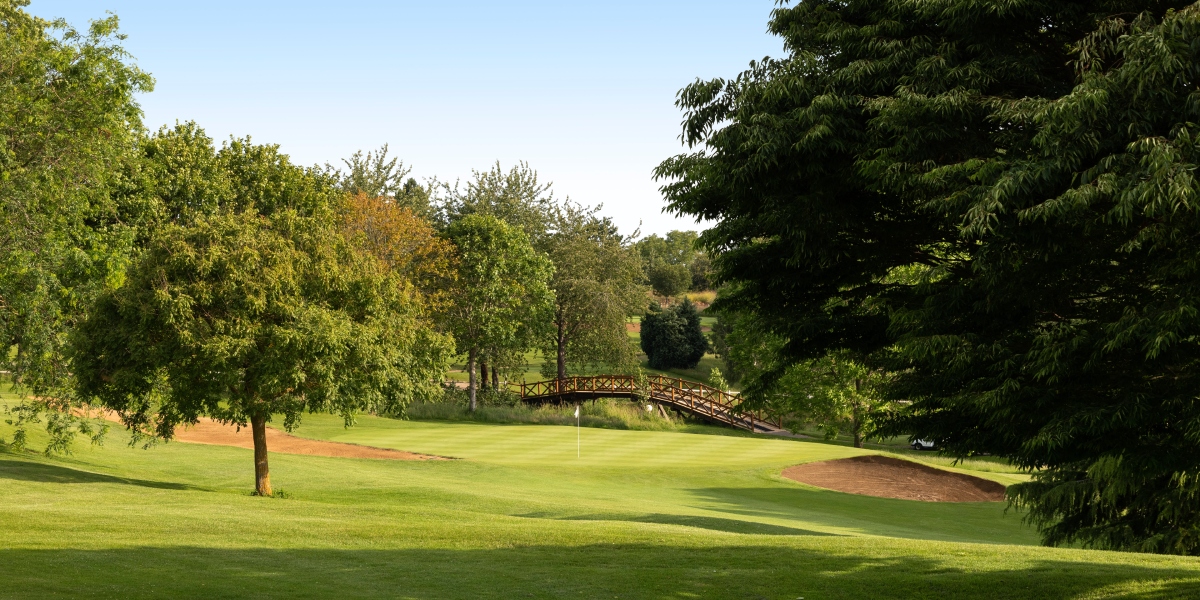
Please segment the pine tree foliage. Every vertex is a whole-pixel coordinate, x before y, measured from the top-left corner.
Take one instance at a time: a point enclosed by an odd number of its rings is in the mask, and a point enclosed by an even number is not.
[[[748,312],[780,339],[778,376],[794,364],[840,350],[886,365],[900,374],[885,387],[890,396],[914,401],[882,430],[935,439],[953,455],[999,454],[1036,473],[1031,483],[1010,488],[1010,496],[1038,524],[1047,543],[1178,553],[1200,553],[1200,409],[1197,265],[1196,138],[1200,9],[1183,1],[853,1],[805,2],[776,9],[770,29],[784,39],[789,56],[757,63],[733,81],[699,81],[680,92],[685,141],[699,150],[665,161],[657,170],[674,211],[719,222],[700,239],[713,255],[717,279],[738,284],[718,301],[724,310]]]

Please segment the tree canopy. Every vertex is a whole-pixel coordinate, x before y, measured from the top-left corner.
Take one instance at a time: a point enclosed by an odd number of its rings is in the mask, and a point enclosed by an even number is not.
[[[26,1],[0,1],[0,182],[0,350],[0,370],[9,371],[17,387],[29,394],[17,410],[18,446],[23,442],[24,423],[51,407],[51,449],[63,449],[81,423],[72,415],[71,370],[63,352],[66,341],[84,306],[101,291],[121,284],[140,224],[147,216],[147,208],[140,198],[124,193],[133,147],[141,129],[141,112],[134,95],[153,89],[152,78],[137,68],[120,45],[116,16],[96,21],[84,32],[62,22],[41,20],[23,11]]]
[[[159,208],[139,236],[145,239],[126,280],[99,295],[72,336],[71,360],[79,396],[115,410],[135,435],[170,439],[177,424],[195,423],[200,416],[253,427],[256,455],[257,492],[270,496],[265,427],[274,415],[283,415],[286,428],[296,427],[303,412],[333,411],[350,419],[354,412],[368,408],[398,412],[411,400],[435,392],[451,351],[449,339],[434,332],[414,279],[395,264],[375,259],[358,236],[346,236],[338,217],[353,210],[329,173],[295,166],[275,145],[254,145],[248,138],[228,140],[219,150],[196,124],[186,123],[159,132],[144,143],[135,187]]]
[[[494,217],[477,214],[470,214],[457,219],[444,234],[455,245],[457,272],[444,317],[457,344],[457,351],[468,356],[470,410],[475,410],[477,389],[476,366],[484,350],[496,354],[507,351],[522,352],[536,345],[550,319],[555,297],[548,284],[554,272],[554,266],[544,254],[535,250],[524,232]]]
[[[549,231],[553,212],[557,204],[553,196],[552,185],[541,181],[537,172],[524,162],[519,163],[506,172],[498,162],[486,171],[473,171],[472,177],[464,187],[443,185],[440,190],[442,195],[439,203],[440,219],[446,226],[469,215],[479,215],[493,217],[519,229],[536,245],[540,244]]]
[[[550,285],[555,297],[552,327],[544,345],[544,355],[554,358],[554,363],[546,362],[545,374],[566,378],[569,364],[578,367],[603,364],[611,370],[630,370],[634,362],[635,350],[628,336],[626,326],[628,316],[637,312],[645,301],[645,290],[641,283],[641,263],[637,255],[609,219],[599,216],[598,209],[589,209],[566,202],[555,211],[553,231],[542,243],[555,267]]]
[[[664,237],[653,234],[637,241],[636,248],[642,259],[646,279],[657,293],[664,296],[672,297],[690,289],[695,290],[704,290],[712,288],[709,273],[711,269],[711,262],[706,253],[697,246],[698,234],[693,231],[669,231]]]
[[[934,439],[955,457],[991,452],[1035,472],[1033,482],[1009,487],[1050,544],[1077,542],[1098,547],[1184,553],[1200,552],[1200,512],[1194,510],[1200,464],[1194,457],[1197,379],[1191,377],[1197,352],[1195,265],[1194,92],[1200,13],[1186,2],[1151,1],[974,3],[963,0],[806,2],[776,10],[769,29],[783,38],[789,56],[757,63],[734,80],[699,81],[680,92],[685,142],[702,148],[664,162],[657,171],[673,211],[718,222],[699,239],[713,254],[717,280],[737,284],[718,303],[721,310],[749,312],[780,339],[778,376],[791,365],[843,350],[899,373],[883,390],[892,397],[912,401],[878,432]]]

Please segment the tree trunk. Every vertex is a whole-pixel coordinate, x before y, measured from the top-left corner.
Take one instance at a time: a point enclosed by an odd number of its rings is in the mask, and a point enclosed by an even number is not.
[[[469,386],[469,410],[473,413],[476,409],[476,357],[477,351],[474,347],[469,350],[468,362]]]
[[[479,361],[480,373],[479,389],[485,392],[488,388],[488,365],[487,360],[481,357]]]
[[[273,496],[269,474],[266,434],[266,415],[262,413],[256,413],[251,416],[252,434],[254,445],[254,454],[256,485],[255,494],[261,496]]]
[[[493,364],[491,368],[492,388],[498,391],[500,388],[499,377],[497,367]]]
[[[566,348],[567,340],[565,322],[560,318],[558,323],[557,342],[557,377],[560,379],[566,379]]]

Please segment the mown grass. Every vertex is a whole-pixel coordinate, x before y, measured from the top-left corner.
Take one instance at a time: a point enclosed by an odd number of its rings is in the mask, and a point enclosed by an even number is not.
[[[1200,595],[1200,562],[1195,559],[1037,547],[1035,534],[1001,503],[936,504],[853,496],[796,484],[777,475],[785,465],[862,453],[843,446],[792,440],[650,431],[450,422],[417,422],[365,417],[349,430],[334,416],[308,416],[297,434],[456,457],[462,460],[421,462],[342,459],[272,454],[272,478],[291,499],[252,498],[252,454],[249,450],[172,442],[147,450],[129,448],[122,433],[114,432],[103,447],[79,446],[71,457],[48,458],[32,453],[0,453],[0,596],[15,598],[167,597],[610,598],[1174,598]],[[576,433],[582,438],[582,457],[576,458]],[[1000,481],[1010,475],[983,473]]]

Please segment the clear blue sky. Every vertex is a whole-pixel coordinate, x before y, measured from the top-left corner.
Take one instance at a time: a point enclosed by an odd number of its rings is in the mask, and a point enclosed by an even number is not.
[[[460,179],[499,160],[505,168],[525,159],[562,195],[589,204],[601,203],[627,234],[641,221],[644,234],[703,227],[662,213],[663,201],[650,172],[660,161],[683,150],[678,140],[681,115],[672,102],[678,89],[695,79],[737,75],[752,60],[781,54],[782,43],[765,32],[774,0],[505,1],[257,1],[33,0],[28,10],[42,17],[62,17],[79,27],[109,11],[119,15],[129,51],[156,79],[156,91],[141,98],[149,128],[194,119],[216,140],[250,134],[256,141],[277,143],[300,164],[337,163],[357,149],[371,149],[386,143],[420,178]]]

